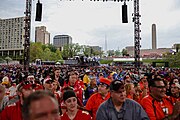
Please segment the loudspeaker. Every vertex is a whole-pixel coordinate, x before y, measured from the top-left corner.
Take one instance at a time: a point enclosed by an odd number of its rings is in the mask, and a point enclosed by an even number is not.
[[[41,21],[42,13],[42,2],[41,4],[38,0],[38,3],[36,5],[36,16],[35,21]]]
[[[123,4],[125,5],[122,5],[122,23],[128,23],[128,19],[127,10],[127,5]]]

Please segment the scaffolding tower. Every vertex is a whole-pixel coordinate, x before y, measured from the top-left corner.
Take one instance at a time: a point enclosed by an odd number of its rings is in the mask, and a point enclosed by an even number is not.
[[[26,73],[29,69],[30,55],[30,36],[31,22],[31,8],[32,0],[26,0],[26,4],[25,17],[24,22],[25,20],[25,25],[24,30],[25,28],[25,32],[24,39],[25,37],[24,46],[24,71],[26,71]]]
[[[140,35],[140,31],[141,33],[140,27],[141,23],[140,22],[140,18],[141,16],[139,12],[139,0],[134,0],[134,12],[133,16],[134,28],[134,51],[135,65],[135,69],[136,67],[139,73],[140,65],[140,46],[141,48],[140,43],[141,38]]]

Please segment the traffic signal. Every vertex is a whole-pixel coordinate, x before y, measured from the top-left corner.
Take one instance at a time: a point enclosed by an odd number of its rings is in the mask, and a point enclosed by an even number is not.
[[[36,16],[35,21],[41,21],[42,13],[42,3],[39,2],[39,0],[38,1],[38,3],[36,5]]]

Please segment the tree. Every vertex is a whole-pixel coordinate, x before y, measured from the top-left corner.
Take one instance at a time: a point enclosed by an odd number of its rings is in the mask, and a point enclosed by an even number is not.
[[[107,51],[108,55],[109,56],[114,56],[115,54],[114,50],[109,50]]]
[[[39,42],[35,43],[31,42],[30,51],[30,58],[31,62],[36,60],[37,59],[43,59],[43,53],[42,44]]]
[[[57,49],[56,52],[56,56],[57,60],[62,60],[62,56],[60,51]]]
[[[47,46],[50,50],[50,51],[55,53],[57,49],[56,48],[56,47],[51,44],[48,44]]]
[[[2,58],[0,58],[0,63],[2,63],[6,61]]]
[[[91,50],[89,46],[84,45],[83,44],[81,48],[83,53],[86,57],[90,56],[91,52]]]
[[[176,45],[175,49],[176,47],[176,53],[178,53],[180,48],[180,44],[176,44]]]
[[[178,52],[178,53],[174,55],[170,53],[167,53],[164,57],[163,59],[167,61],[168,62],[169,62],[170,67],[180,67],[180,52]]]
[[[9,62],[12,61],[12,58],[8,57],[5,57],[5,60],[7,64],[7,66]]]
[[[63,48],[62,55],[63,59],[72,58],[76,55],[77,55],[80,50],[81,46],[80,48],[79,44],[75,43],[77,44],[68,44],[63,46]]]
[[[49,48],[46,48],[43,53],[43,60],[48,61],[53,58],[51,58],[51,55],[52,57],[51,52]]]
[[[121,56],[121,54],[120,50],[116,50],[115,52],[115,56]]]
[[[127,50],[125,49],[122,50],[122,55],[125,56],[127,55]]]

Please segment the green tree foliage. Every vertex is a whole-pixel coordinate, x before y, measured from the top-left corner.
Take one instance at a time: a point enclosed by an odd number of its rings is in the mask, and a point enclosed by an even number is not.
[[[115,52],[115,56],[121,56],[121,54],[120,50],[116,50]]]
[[[2,58],[0,58],[0,63],[2,63],[6,61]]]
[[[175,55],[171,54],[167,54],[165,57],[165,58],[169,63],[170,67],[180,67],[180,52],[176,53]]]
[[[81,46],[80,48],[79,44],[75,43],[77,44],[72,44],[64,45],[63,48],[62,55],[63,59],[72,58],[78,54],[79,51],[80,53]]]
[[[48,61],[49,61],[53,58],[50,57],[54,55],[50,55],[52,54],[50,49],[48,48],[46,48],[43,52],[43,60]]]
[[[127,50],[125,49],[122,50],[122,55],[125,56],[127,55]]]
[[[83,53],[86,57],[90,56],[91,52],[91,48],[89,46],[83,45],[81,47]]]
[[[114,56],[115,55],[115,51],[113,50],[109,50],[107,52],[109,57],[110,56]]]
[[[35,61],[37,59],[42,59],[43,57],[43,53],[42,44],[39,42],[35,43],[31,42],[30,51],[30,59],[31,61]]]
[[[58,60],[62,60],[62,56],[60,51],[57,49],[56,52],[56,57]]]
[[[12,61],[12,58],[8,57],[5,57],[5,60],[7,64],[7,66],[9,62]]]
[[[33,43],[35,42],[31,42],[30,51],[30,58],[31,62],[33,62],[37,59],[42,59],[43,61],[46,60],[53,61],[57,61],[61,59],[62,59],[61,52],[52,45],[53,44],[43,45],[43,44],[39,42]]]
[[[48,44],[47,47],[52,51],[50,52],[54,52],[55,53],[57,49],[56,48],[56,47],[51,44]]]

